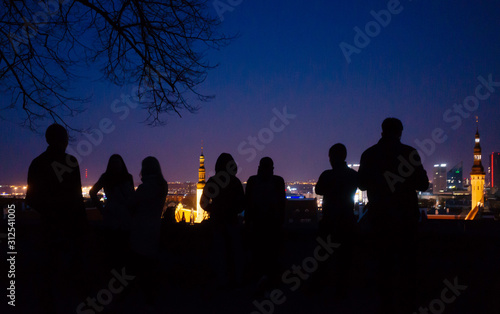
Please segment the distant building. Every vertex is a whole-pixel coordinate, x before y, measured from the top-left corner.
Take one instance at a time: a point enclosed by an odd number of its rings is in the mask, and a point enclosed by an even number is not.
[[[447,190],[450,191],[459,190],[463,190],[463,163],[461,160],[461,162],[454,166],[447,174]]]
[[[201,149],[199,172],[199,180],[197,184],[196,203],[197,221],[195,222],[200,222],[205,219],[208,214],[201,207],[200,202],[203,191],[204,188],[206,183],[205,179],[205,175],[206,175],[204,163],[205,161],[203,153],[203,145]]]
[[[444,164],[438,164],[434,165],[433,180],[433,193],[435,194],[445,192],[447,187],[447,169],[446,171],[447,164],[442,163]]]
[[[364,204],[368,203],[367,191],[362,191],[358,188],[356,191],[354,198],[355,203],[364,203]],[[348,164],[348,167],[351,168],[356,171],[359,171],[359,168],[360,164]]]
[[[490,187],[498,189],[500,188],[500,152],[492,152],[490,156],[489,157],[490,166],[489,167],[489,179]]]
[[[474,163],[470,174],[471,178],[471,206],[473,211],[477,207],[482,207],[484,203],[484,195],[485,175],[484,168],[482,164],[481,158],[481,154],[480,137],[478,129],[475,136],[474,157]]]
[[[200,200],[206,183],[205,178],[205,168],[204,163],[205,161],[203,153],[203,146],[201,150],[199,172],[198,170],[199,179],[196,185],[196,203],[194,208],[186,207],[181,203],[178,204],[175,210],[175,218],[177,222],[195,223],[199,223],[208,218],[208,213],[200,207]]]

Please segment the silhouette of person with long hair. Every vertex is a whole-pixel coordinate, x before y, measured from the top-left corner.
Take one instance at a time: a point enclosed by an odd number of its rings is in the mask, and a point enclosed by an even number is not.
[[[238,284],[240,279],[236,264],[237,251],[241,245],[240,236],[238,229],[238,214],[243,211],[244,203],[244,194],[243,187],[240,180],[236,177],[237,169],[236,163],[231,155],[227,153],[222,153],[217,159],[215,167],[216,174],[209,178],[204,188],[200,201],[200,206],[209,213],[209,220],[212,225],[214,234],[214,252],[220,260],[222,257],[222,263],[216,261],[218,284],[222,287],[228,287]]]
[[[259,282],[258,293],[265,293],[279,282],[279,272],[280,268],[279,261],[280,255],[283,245],[282,227],[284,222],[285,206],[286,202],[285,183],[283,178],[273,174],[274,167],[273,160],[269,157],[265,157],[260,160],[257,175],[252,176],[248,179],[245,192],[245,198],[246,202],[245,211],[245,226],[249,234],[249,240],[253,257],[254,264],[258,274],[261,278]]]
[[[155,157],[149,156],[142,161],[142,166],[140,174],[142,183],[138,187],[130,201],[132,212],[130,231],[130,242],[132,254],[132,273],[138,275],[138,282],[137,286],[143,289],[147,298],[152,298],[156,288],[155,271],[157,268],[157,258],[160,247],[161,216],[168,192],[168,185],[162,174],[161,167],[158,161]]]
[[[37,290],[41,292],[42,304],[46,311],[54,309],[54,298],[51,294],[51,284],[56,271],[70,270],[73,275],[81,272],[80,265],[84,239],[88,226],[87,218],[83,200],[79,164],[75,157],[65,153],[68,143],[68,134],[65,128],[58,124],[52,124],[46,130],[45,137],[48,144],[47,150],[33,160],[28,171],[28,184],[26,196],[26,203],[40,214],[42,230],[41,238],[41,255],[38,264],[40,270],[36,272],[42,278],[37,278]],[[67,264],[61,264],[61,260],[69,260]]]
[[[331,236],[331,241],[337,243],[341,244],[330,261],[337,261],[335,269],[336,280],[332,281],[336,283],[336,292],[338,296],[345,296],[349,291],[350,286],[349,281],[352,259],[352,248],[355,235],[354,198],[358,185],[358,175],[356,171],[348,167],[345,161],[347,154],[346,148],[342,143],[337,143],[330,148],[328,156],[332,169],[326,170],[321,174],[315,187],[315,193],[323,196],[322,212],[323,216],[319,224],[319,236],[325,239]],[[315,277],[319,286],[323,284],[326,277],[326,265],[321,265],[319,271]]]
[[[417,236],[419,215],[417,191],[424,191],[428,188],[429,182],[418,152],[412,147],[402,144],[400,140],[403,129],[401,121],[395,118],[386,118],[382,124],[382,137],[377,144],[367,149],[361,156],[359,171],[360,189],[367,191],[369,201],[366,216],[373,229],[372,239],[378,265],[377,277],[376,281],[378,285],[377,290],[380,294],[379,313],[411,313],[415,308],[417,260]],[[401,294],[396,298],[400,304],[393,304],[392,300],[397,290]]]
[[[141,176],[142,184],[139,185],[132,198],[130,204],[132,208],[131,231],[131,249],[138,254],[151,259],[157,255],[159,248],[161,219],[161,215],[168,192],[168,185],[163,176],[159,162],[155,157],[148,156],[142,161]]]
[[[130,228],[131,212],[129,206],[129,202],[134,192],[134,188],[133,177],[128,171],[122,157],[117,154],[113,154],[109,159],[106,170],[100,177],[96,184],[90,189],[89,194],[94,204],[101,212],[103,216],[103,223],[108,241],[106,250],[109,254],[111,259],[117,262],[123,261],[128,245]],[[106,196],[105,206],[103,207],[96,194],[103,188]]]

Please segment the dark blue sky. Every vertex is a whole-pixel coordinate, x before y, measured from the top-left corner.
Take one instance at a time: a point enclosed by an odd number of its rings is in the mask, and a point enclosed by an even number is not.
[[[81,169],[88,169],[89,177],[83,184],[92,184],[104,170],[109,156],[114,153],[122,154],[134,179],[139,182],[140,161],[150,154],[160,160],[166,180],[196,181],[201,140],[204,141],[207,172],[212,173],[218,155],[222,152],[232,153],[241,168],[239,176],[243,181],[256,172],[259,159],[267,155],[275,160],[275,172],[288,180],[317,179],[322,171],[329,167],[327,153],[330,146],[338,142],[344,143],[348,150],[348,162],[359,162],[361,153],[380,139],[380,124],[386,116],[400,117],[405,127],[402,142],[418,147],[417,142],[428,144],[422,151],[424,165],[432,179],[431,166],[436,163],[448,163],[450,167],[463,160],[467,176],[472,165],[476,114],[480,120],[484,165],[488,166],[486,154],[500,150],[500,87],[479,88],[480,100],[475,104],[476,90],[481,83],[478,76],[500,83],[500,1],[401,1],[391,19],[367,45],[351,55],[348,63],[339,45],[343,42],[354,46],[355,27],[362,29],[374,19],[370,11],[379,12],[398,1],[244,1],[231,12],[224,12],[222,32],[240,35],[229,47],[208,54],[209,61],[221,64],[211,72],[199,91],[217,96],[214,100],[203,105],[196,115],[183,112],[183,118],[168,116],[166,125],[152,128],[140,122],[146,118],[145,110],[131,109],[127,116],[121,97],[130,95],[133,86],[115,87],[92,77],[93,70],[86,71],[88,78],[75,83],[75,93],[93,96],[86,112],[67,121],[77,127],[98,128],[100,121],[108,117],[113,130],[81,157]],[[1,131],[0,184],[23,184],[31,160],[46,148],[43,137],[17,126],[21,112],[2,111]],[[447,138],[432,149],[428,140],[440,128]],[[76,151],[86,137],[81,134],[69,145]],[[463,105],[466,98],[468,108],[459,113],[454,105]],[[279,119],[275,112],[283,113],[285,106],[290,117]],[[249,137],[260,137],[264,140],[253,146]]]

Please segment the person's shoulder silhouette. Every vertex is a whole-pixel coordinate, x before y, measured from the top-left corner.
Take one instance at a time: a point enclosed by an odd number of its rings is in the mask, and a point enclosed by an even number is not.
[[[47,150],[33,160],[28,171],[28,186],[26,196],[26,203],[40,213],[42,220],[46,222],[46,227],[62,229],[72,233],[78,233],[81,229],[86,227],[87,220],[83,200],[79,164],[75,157],[65,153],[66,148],[68,144],[68,134],[65,128],[58,124],[52,124],[46,129],[45,137],[48,144]]]
[[[345,161],[347,154],[346,148],[342,143],[337,143],[330,148],[329,153],[329,158],[332,169],[325,170],[320,176],[315,187],[315,193],[319,195],[323,195],[323,214],[325,218],[329,218],[336,216],[348,214],[353,216],[354,200],[354,195],[357,189],[358,183],[358,175],[356,171],[348,167]]]
[[[400,120],[395,118],[386,118],[382,124],[382,136],[378,143],[369,148],[362,154],[359,168],[360,186],[361,190],[367,190],[369,202],[371,207],[377,207],[389,209],[404,208],[410,206],[415,209],[417,206],[417,199],[416,190],[423,191],[427,189],[429,183],[427,175],[422,165],[420,156],[415,148],[401,143],[400,139],[403,131],[403,126]]]
[[[135,203],[139,203],[138,197],[144,201],[149,201],[148,195],[155,198],[155,200],[159,199],[159,200],[164,202],[168,193],[168,182],[164,179],[159,162],[155,157],[150,156],[145,158],[142,162],[141,174],[141,178],[142,184],[137,188],[136,192]]]
[[[250,223],[262,224],[269,223],[281,225],[283,223],[286,198],[284,179],[280,176],[274,175],[274,161],[269,157],[265,157],[260,160],[257,175],[251,176],[247,181],[245,193],[246,203],[245,216],[245,220]]]
[[[237,170],[237,164],[231,155],[227,153],[222,153],[217,159],[215,167],[216,174],[209,178],[204,188],[200,201],[201,207],[210,214],[210,219],[228,222],[232,221],[236,221],[237,215],[243,211],[244,194],[241,182],[236,176]]]
[[[123,158],[117,154],[113,154],[109,159],[106,171],[100,177],[96,184],[90,189],[89,194],[95,206],[103,212],[104,224],[112,229],[128,229],[130,217],[128,210],[127,212],[128,203],[134,192],[134,188],[133,177],[128,171]],[[96,194],[103,188],[106,196],[106,203],[104,209]]]
[[[149,257],[156,256],[159,249],[161,225],[161,216],[168,192],[168,184],[163,176],[159,162],[155,157],[149,156],[142,161],[141,174],[141,182],[130,201],[130,206],[132,210],[131,232],[130,237],[131,247],[132,251],[138,254]]]

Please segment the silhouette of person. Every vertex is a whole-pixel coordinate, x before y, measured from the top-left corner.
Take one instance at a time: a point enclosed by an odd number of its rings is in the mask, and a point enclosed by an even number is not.
[[[138,254],[150,258],[155,257],[159,249],[161,220],[161,216],[168,191],[168,185],[163,176],[159,162],[155,157],[148,156],[142,161],[141,178],[142,183],[138,187],[131,199],[130,204],[132,208],[132,213],[130,230],[131,244],[131,249]]]
[[[235,176],[237,172],[237,167],[236,163],[231,155],[227,153],[222,153],[217,159],[215,167],[216,174],[209,178],[204,188],[200,201],[200,206],[209,213],[209,220],[212,224],[214,235],[214,252],[216,257],[224,259],[222,262],[216,262],[218,280],[221,287],[236,285],[240,279],[236,267],[237,251],[241,245],[240,236],[238,230],[238,214],[243,211],[244,203],[244,194],[243,187],[240,180]]]
[[[129,202],[134,192],[134,188],[133,177],[128,171],[122,157],[117,154],[113,154],[109,159],[105,173],[102,174],[97,182],[89,192],[89,194],[94,204],[103,213],[103,224],[105,228],[107,241],[108,243],[106,250],[109,254],[110,258],[116,262],[122,261],[125,257],[125,253],[128,247],[131,214],[129,206]],[[106,196],[106,200],[104,209],[96,194],[103,188]]]
[[[65,153],[68,142],[68,135],[66,129],[58,124],[52,124],[47,129],[45,135],[48,146],[47,150],[32,161],[28,173],[28,186],[26,196],[26,203],[40,214],[42,222],[54,248],[61,248],[70,245],[68,241],[72,240],[81,235],[87,225],[87,219],[83,201],[80,173],[78,162],[75,157]]]
[[[86,233],[88,225],[86,213],[83,200],[79,164],[75,157],[65,153],[68,143],[68,134],[65,128],[58,124],[52,124],[46,129],[45,137],[48,144],[47,150],[33,160],[28,171],[28,184],[26,196],[26,203],[40,214],[42,231],[41,238],[41,255],[38,264],[40,270],[36,272],[40,276],[37,281],[37,290],[42,292],[42,305],[48,312],[54,308],[54,298],[51,294],[51,288],[46,286],[53,282],[56,271],[71,270],[73,274],[82,272],[78,268],[82,251],[83,238]],[[64,259],[68,263],[61,263]]]
[[[336,260],[337,264],[335,268],[336,278],[335,282],[337,289],[336,293],[340,296],[345,296],[349,290],[349,278],[352,260],[352,247],[355,234],[354,199],[358,184],[358,175],[356,171],[348,167],[345,161],[347,154],[346,146],[338,142],[329,149],[329,159],[332,169],[326,170],[321,174],[315,187],[315,193],[319,195],[323,195],[322,218],[319,224],[319,235],[324,239],[331,237],[331,241],[341,244],[331,261]],[[326,265],[321,266],[316,276],[316,280],[325,280]],[[320,281],[316,281],[320,285],[324,283]]]
[[[279,282],[279,264],[280,252],[283,246],[282,232],[282,228],[284,220],[286,197],[285,188],[285,183],[283,178],[273,174],[274,167],[273,160],[269,157],[265,157],[260,160],[257,175],[252,176],[248,179],[245,191],[245,223],[249,236],[251,250],[253,254],[253,260],[257,273],[261,278],[259,285],[259,293],[268,291]]]
[[[367,191],[368,199],[368,211],[365,215],[373,229],[372,239],[378,265],[377,290],[380,294],[381,301],[379,311],[383,313],[407,313],[414,311],[415,302],[417,262],[417,237],[419,214],[417,191],[423,191],[427,189],[429,184],[427,175],[422,165],[418,152],[412,147],[402,144],[400,140],[403,129],[401,121],[395,118],[386,118],[382,124],[382,137],[377,144],[369,148],[362,154],[359,171],[360,189]],[[393,304],[392,300],[397,290],[402,294],[397,298],[400,304]],[[393,280],[397,280],[397,284],[392,284]],[[399,276],[396,274],[399,268]]]
[[[130,230],[130,242],[132,254],[132,273],[139,275],[137,286],[145,290],[147,298],[152,297],[156,286],[155,277],[156,261],[160,246],[161,216],[168,191],[168,185],[162,174],[161,167],[157,159],[154,157],[148,156],[142,162],[141,174],[140,172],[142,184],[140,184],[130,200],[130,204],[132,211]]]

